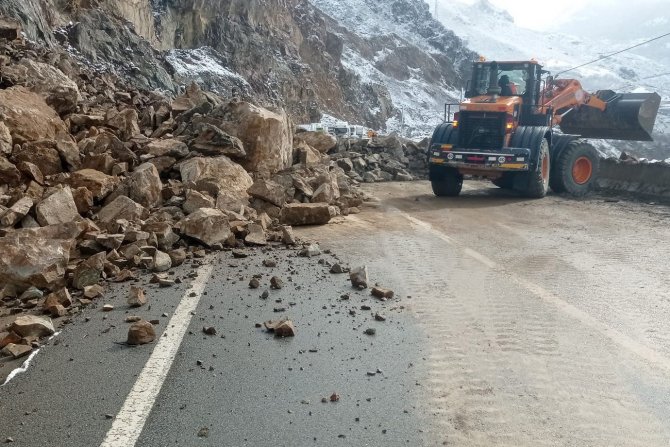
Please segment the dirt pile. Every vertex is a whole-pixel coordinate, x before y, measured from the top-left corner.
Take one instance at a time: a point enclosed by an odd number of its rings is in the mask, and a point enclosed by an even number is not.
[[[292,120],[281,110],[271,111],[241,101],[226,101],[193,85],[174,100],[159,93],[134,89],[119,78],[92,73],[63,54],[46,52],[25,41],[0,39],[0,253],[0,317],[38,311],[56,318],[68,316],[104,293],[104,282],[131,280],[139,268],[162,273],[183,262],[195,250],[266,244],[270,241],[296,242],[286,225],[323,224],[338,214],[354,212],[362,202],[343,169],[303,141],[294,144]],[[0,336],[0,349],[16,344],[34,347],[39,337],[23,337],[11,328]],[[25,356],[30,350],[12,346],[4,353]]]
[[[419,143],[392,134],[387,136],[368,139],[340,139],[335,150],[331,151],[331,159],[355,181],[368,183],[388,181],[408,181],[427,178],[428,173],[427,142],[423,141]]]

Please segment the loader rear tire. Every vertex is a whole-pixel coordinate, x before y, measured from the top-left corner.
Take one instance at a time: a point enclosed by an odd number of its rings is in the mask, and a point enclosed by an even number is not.
[[[462,189],[463,183],[463,177],[456,169],[445,169],[443,173],[438,177],[431,179],[431,184],[434,194],[439,197],[454,197],[459,195]]]
[[[551,160],[549,148],[549,143],[547,139],[543,137],[538,152],[538,158],[537,165],[534,171],[528,173],[528,184],[524,192],[525,196],[531,198],[542,198],[546,196],[549,188],[549,181],[551,169]]]
[[[558,193],[566,193],[580,197],[589,193],[595,184],[600,165],[600,158],[596,149],[588,143],[582,140],[574,140],[569,143],[559,155],[552,173],[552,189]]]

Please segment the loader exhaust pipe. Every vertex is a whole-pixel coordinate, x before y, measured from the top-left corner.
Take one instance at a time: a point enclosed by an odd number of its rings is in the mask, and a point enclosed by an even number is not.
[[[604,112],[592,107],[585,106],[572,110],[563,117],[560,124],[560,128],[563,133],[577,135],[586,138],[638,141],[653,141],[652,134],[657,114],[660,106],[661,98],[657,93],[634,93],[618,94],[612,91],[607,90],[596,92],[597,97],[608,103]]]

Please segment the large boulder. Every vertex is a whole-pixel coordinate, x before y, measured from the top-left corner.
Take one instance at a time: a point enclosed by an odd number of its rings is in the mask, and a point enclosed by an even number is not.
[[[213,156],[223,155],[235,158],[241,158],[247,156],[242,141],[238,138],[230,135],[214,125],[207,123],[201,124],[202,129],[197,137],[192,143],[192,149],[204,155]]]
[[[239,138],[242,142],[247,153],[246,159],[241,163],[248,171],[260,173],[264,176],[268,176],[291,166],[293,153],[293,137],[291,120],[284,112],[276,113],[270,111],[245,102],[231,102],[222,111],[224,120],[220,127],[230,134]]]
[[[3,68],[3,76],[11,81],[13,85],[24,85],[34,92],[43,96],[48,104],[61,115],[74,112],[80,99],[79,90],[76,83],[69,78],[61,71],[55,67],[44,63],[38,62],[28,59],[23,59],[17,64],[12,64]]]
[[[118,136],[123,140],[127,140],[140,133],[140,130],[138,122],[138,113],[133,109],[128,108],[116,113],[112,113],[107,119],[106,124],[111,128],[117,131]]]
[[[65,124],[54,110],[45,101],[41,96],[23,87],[11,87],[0,91],[0,114],[9,130],[14,144],[22,144],[28,142],[43,140],[57,140],[58,136],[68,133]],[[27,160],[36,164],[35,160]]]
[[[327,224],[331,218],[331,211],[329,205],[326,203],[295,203],[286,205],[282,208],[281,213],[280,220],[282,224],[294,226],[307,225],[320,225]]]
[[[286,201],[286,199],[283,187],[277,183],[270,180],[258,179],[247,192],[253,197],[261,199],[274,205],[279,207],[283,206]]]
[[[11,330],[15,333],[23,337],[39,337],[48,336],[54,334],[55,330],[52,322],[50,318],[31,315],[17,317],[11,326]]]
[[[196,157],[181,163],[180,168],[182,181],[187,187],[201,191],[207,192],[213,196],[217,196],[223,193],[240,198],[248,198],[247,191],[253,184],[253,180],[243,167],[224,156],[212,158]]]
[[[294,143],[304,143],[322,153],[326,153],[337,146],[337,140],[334,136],[324,132],[301,132],[294,135]]]
[[[13,160],[18,164],[22,162],[29,162],[34,164],[39,168],[41,173],[46,176],[58,174],[63,172],[63,167],[60,154],[57,147],[57,143],[53,140],[41,140],[24,143],[19,150],[14,152],[13,156]]]
[[[195,190],[187,190],[185,196],[185,200],[182,205],[183,213],[190,214],[202,208],[215,208],[217,202],[213,198],[206,194],[199,192]]]
[[[177,158],[183,158],[189,154],[188,146],[182,141],[175,139],[164,139],[160,140],[155,140],[146,145],[144,149],[145,153],[158,157],[162,157],[167,156]]]
[[[322,163],[322,154],[308,145],[303,143],[299,143],[295,148],[294,158],[297,160],[293,160],[301,164],[306,167]]]
[[[32,234],[28,230],[0,238],[0,283],[15,285],[20,288],[27,288],[31,286],[50,289],[64,286],[64,276],[69,260],[70,253],[76,242],[72,239],[55,239],[47,236],[57,235],[56,231],[51,234],[40,234],[36,232]]]
[[[74,188],[85,188],[89,190],[97,200],[103,199],[111,193],[119,183],[119,179],[116,177],[107,175],[100,171],[92,169],[83,169],[72,173],[68,183]]]
[[[178,115],[208,102],[208,95],[202,91],[197,83],[191,83],[185,90],[183,94],[175,98],[171,105],[174,114]]]
[[[135,202],[131,199],[125,196],[119,196],[100,210],[97,215],[98,221],[104,224],[111,224],[120,219],[124,219],[130,222],[146,219],[149,215],[148,210],[141,205]]]
[[[29,213],[33,206],[34,202],[31,197],[25,196],[17,201],[8,209],[4,213],[0,213],[0,226],[8,227],[12,227],[15,225]]]
[[[128,197],[147,208],[153,208],[159,206],[162,201],[162,190],[163,186],[157,169],[154,164],[148,163],[144,163],[135,169],[135,170],[128,178],[124,186],[127,188]]]
[[[97,284],[99,281],[105,266],[106,255],[103,251],[97,254],[80,263],[73,272],[72,285],[75,289],[84,290],[85,287]]]
[[[209,246],[219,243],[223,243],[229,239],[232,234],[228,219],[224,213],[218,209],[206,208],[202,208],[191,214],[179,222],[176,226],[183,235],[196,239]]]
[[[44,226],[61,224],[74,221],[80,218],[70,187],[66,186],[64,188],[57,190],[39,203],[36,205],[36,218],[40,225]]]

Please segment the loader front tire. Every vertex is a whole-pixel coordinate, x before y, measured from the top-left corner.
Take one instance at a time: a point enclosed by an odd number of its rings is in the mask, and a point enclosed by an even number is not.
[[[559,155],[552,173],[552,189],[559,194],[564,192],[579,197],[583,196],[593,189],[599,171],[600,163],[600,158],[595,148],[588,143],[582,140],[574,140],[569,143]]]
[[[431,178],[431,184],[434,194],[438,197],[453,197],[458,196],[461,192],[463,184],[463,177],[456,169],[445,169],[441,174],[441,175]]]

